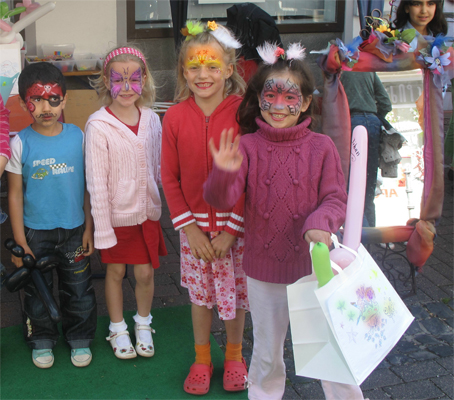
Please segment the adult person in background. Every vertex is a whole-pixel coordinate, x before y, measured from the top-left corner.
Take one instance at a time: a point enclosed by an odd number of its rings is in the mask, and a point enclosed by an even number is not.
[[[367,226],[374,227],[376,222],[374,201],[379,161],[379,155],[380,135],[382,123],[379,117],[385,118],[388,112],[392,111],[392,105],[388,95],[381,81],[375,72],[354,72],[344,71],[340,79],[348,99],[351,119],[351,125],[352,131],[356,126],[361,125],[365,127],[368,133],[368,148],[367,175],[363,226]]]

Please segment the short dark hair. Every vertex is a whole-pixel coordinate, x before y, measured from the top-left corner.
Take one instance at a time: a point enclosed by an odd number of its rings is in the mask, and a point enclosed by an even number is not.
[[[448,28],[447,22],[443,12],[443,7],[442,0],[433,0],[436,4],[436,10],[433,18],[427,25],[428,28],[433,34],[435,36],[441,33],[445,35],[447,34]],[[401,29],[409,20],[409,14],[405,10],[405,6],[411,6],[414,0],[401,0],[398,7],[396,11],[396,17],[393,22],[396,29]]]
[[[278,60],[272,65],[262,63],[253,77],[249,80],[246,92],[237,112],[237,121],[240,126],[242,134],[257,132],[258,128],[256,121],[256,117],[261,117],[261,112],[258,99],[264,86],[265,82],[270,75],[288,71],[297,82],[304,98],[312,96],[315,88],[315,82],[311,71],[308,65],[305,61],[295,60],[288,61],[278,58]],[[312,118],[309,128],[313,125],[316,104],[312,100],[307,110],[301,113],[298,120],[298,124],[308,117]]]
[[[22,100],[25,101],[26,93],[29,88],[34,84],[39,82],[43,84],[53,83],[52,84],[57,83],[61,88],[64,97],[66,93],[66,88],[65,79],[61,71],[55,66],[49,62],[39,62],[30,64],[24,68],[19,77],[18,85],[19,87],[19,94]]]

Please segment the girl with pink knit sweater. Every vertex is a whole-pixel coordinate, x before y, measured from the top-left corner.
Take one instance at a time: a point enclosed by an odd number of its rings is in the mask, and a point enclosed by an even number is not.
[[[297,42],[286,51],[274,45],[267,44],[257,49],[264,62],[251,80],[238,112],[238,120],[243,135],[234,139],[231,130],[222,132],[219,150],[210,141],[210,148],[214,162],[213,170],[204,186],[204,199],[220,211],[232,206],[242,194],[246,193],[244,209],[245,243],[243,268],[247,276],[248,294],[253,325],[254,347],[249,373],[248,399],[265,400],[280,400],[284,394],[286,377],[283,356],[283,347],[289,324],[289,315],[286,286],[312,272],[309,248],[310,241],[331,244],[330,234],[337,231],[345,220],[347,195],[339,155],[331,139],[327,136],[311,131],[313,107],[312,96],[315,85],[309,67],[304,63],[305,49]],[[360,387],[327,382],[321,382],[327,399],[363,399]]]
[[[159,116],[150,109],[154,101],[155,91],[153,80],[144,56],[138,49],[131,47],[120,47],[112,51],[106,56],[100,77],[92,82],[104,106],[89,117],[86,127],[86,165],[87,185],[91,198],[91,204],[95,227],[94,239],[96,248],[100,250],[102,262],[107,263],[105,283],[106,302],[110,318],[109,335],[106,339],[110,342],[116,357],[124,359],[137,357],[137,353],[144,357],[152,357],[155,351],[152,336],[153,330],[150,325],[152,321],[151,309],[154,292],[154,269],[159,267],[159,256],[167,254],[159,220],[161,213],[161,201],[158,189],[160,179],[161,126]],[[123,303],[122,282],[127,264],[133,264],[136,282],[135,293],[138,313],[133,317],[136,345],[132,345],[123,315]]]

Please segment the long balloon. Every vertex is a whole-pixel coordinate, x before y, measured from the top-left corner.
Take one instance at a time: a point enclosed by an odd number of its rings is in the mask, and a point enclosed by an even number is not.
[[[358,250],[361,241],[362,225],[364,209],[365,194],[367,175],[367,148],[368,144],[367,131],[364,126],[359,125],[353,129],[351,148],[351,161],[349,183],[349,191],[348,195],[346,217],[343,241],[344,245],[356,251]],[[335,248],[330,253],[330,258],[342,268],[346,267],[356,258],[353,254],[346,250],[341,248]]]

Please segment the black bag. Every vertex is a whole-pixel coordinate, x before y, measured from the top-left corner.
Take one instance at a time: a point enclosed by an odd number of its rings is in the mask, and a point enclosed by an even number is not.
[[[244,56],[245,60],[253,60],[262,61],[256,50],[256,48],[265,42],[276,43],[282,47],[282,43],[278,29],[275,20],[266,12],[254,4],[250,3],[241,3],[233,6],[227,9],[227,27],[231,29],[242,45],[239,55]]]

